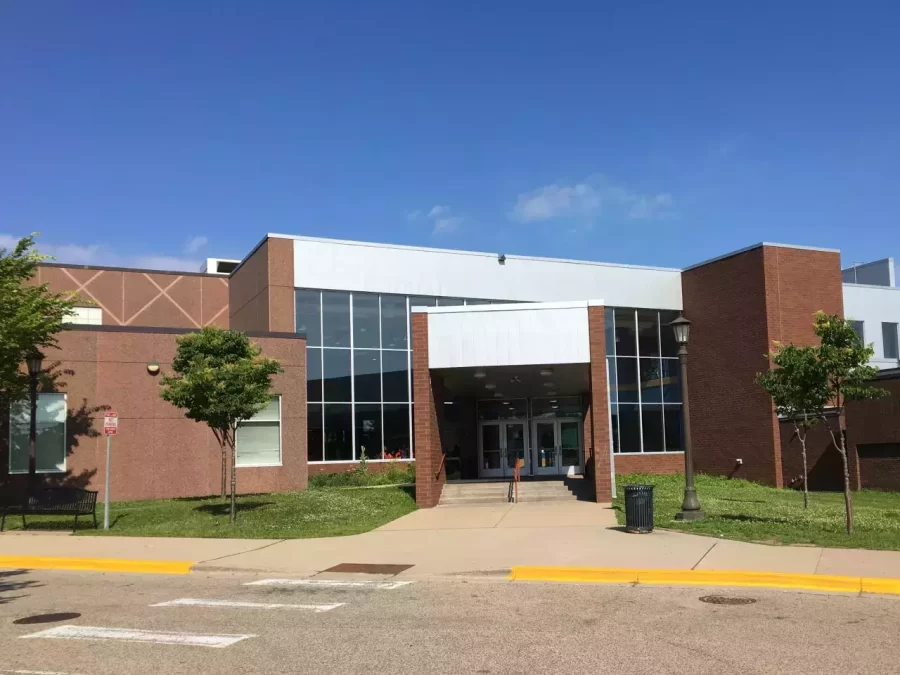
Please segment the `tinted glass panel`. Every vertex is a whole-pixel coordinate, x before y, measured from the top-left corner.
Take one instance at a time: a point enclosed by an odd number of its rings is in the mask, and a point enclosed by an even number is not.
[[[663,357],[673,357],[677,356],[677,345],[674,335],[674,331],[669,324],[678,317],[679,313],[676,311],[668,311],[664,310],[659,312],[660,316],[661,354]]]
[[[678,359],[671,359],[665,358],[661,361],[662,373],[663,395],[665,402],[682,402],[682,395],[680,379],[680,365]]]
[[[379,348],[380,344],[379,337],[379,300],[378,295],[353,293],[353,322],[354,348]]]
[[[641,432],[641,427],[639,413],[639,406],[635,405],[624,405],[620,404],[618,407],[619,425],[621,452],[641,452],[641,444],[640,440]]]
[[[295,290],[295,328],[297,332],[307,334],[307,346],[321,346],[320,299],[320,292],[308,290]]]
[[[307,348],[307,399],[311,402],[323,401],[322,382],[322,354],[323,350],[320,348]]]
[[[324,349],[324,400],[328,402],[351,402],[350,366],[351,351],[342,349]]]
[[[661,452],[664,450],[663,437],[663,423],[662,406],[651,405],[651,406],[644,405],[642,408],[643,452]]]
[[[308,453],[308,461],[312,462],[317,461],[322,461],[323,457],[323,433],[322,404],[316,403],[307,405],[307,423],[308,437],[307,441]]]
[[[635,317],[634,310],[626,309],[614,309],[615,324],[616,354],[620,356],[636,355],[636,346]]]
[[[683,418],[681,406],[664,406],[665,433],[666,451],[684,451],[683,436]]]
[[[611,431],[613,446],[613,450],[617,453],[621,451],[619,439],[618,409],[618,408],[615,404],[611,408]]]
[[[356,450],[355,458],[360,459],[363,451],[368,459],[382,459],[381,410],[381,404],[355,404]]]
[[[582,416],[582,409],[580,397],[560,397],[556,398],[534,398],[531,403],[532,407],[532,418],[551,418],[558,417],[577,418]]]
[[[659,358],[640,358],[641,398],[642,402],[647,403],[660,403],[662,399],[661,376],[661,366]]]
[[[383,409],[384,439],[385,459],[392,459],[411,458],[410,447],[409,406],[405,404],[384,404]]]
[[[409,299],[410,307],[425,306],[432,307],[436,306],[436,298],[432,297],[422,296],[411,296]]]
[[[330,347],[350,347],[350,302],[349,293],[329,291],[324,291],[322,295],[323,317],[323,346]]]
[[[406,296],[381,295],[381,307],[382,347],[386,349],[407,349],[407,321]]]
[[[858,321],[850,320],[849,323],[851,327],[856,333],[858,337],[861,344],[865,344],[864,325],[863,321]]]
[[[609,386],[609,395],[610,403],[613,404],[617,403],[618,398],[617,381],[616,360],[608,356],[607,361],[608,372],[607,375]]]
[[[610,308],[607,308],[604,315],[605,323],[605,346],[607,355],[614,355],[615,349],[614,311]]]
[[[883,343],[883,350],[884,358],[889,359],[898,359],[898,323],[882,323]]]
[[[325,461],[349,460],[353,459],[351,406],[347,404],[325,404],[324,409],[324,449]]]
[[[437,298],[438,306],[460,306],[464,304],[464,300],[460,298]]]
[[[477,299],[466,299],[466,305],[488,305],[492,303],[489,300]]]
[[[616,359],[617,383],[618,393],[617,391],[618,402],[638,402],[638,359],[632,358],[623,358],[621,357]]]
[[[477,401],[477,411],[478,419],[483,420],[494,420],[523,418],[526,416],[527,404],[527,399],[496,399],[496,400]]]
[[[655,356],[659,356],[659,332],[657,312],[652,310],[639,310],[637,314],[639,350],[641,357]]]
[[[383,400],[391,402],[409,402],[408,374],[408,352],[402,352],[382,351],[383,384]]]
[[[380,352],[376,350],[353,350],[354,358],[354,383],[355,389],[354,393],[356,402],[381,402],[381,383]],[[406,352],[401,352],[404,356]]]

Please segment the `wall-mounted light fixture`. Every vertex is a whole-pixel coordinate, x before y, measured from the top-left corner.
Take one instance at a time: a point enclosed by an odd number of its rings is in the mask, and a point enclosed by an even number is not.
[[[506,259],[506,258],[505,254],[498,254],[498,263],[501,265],[505,265]]]
[[[147,362],[147,371],[150,375],[155,376],[159,373],[160,369],[160,365],[156,360]]]

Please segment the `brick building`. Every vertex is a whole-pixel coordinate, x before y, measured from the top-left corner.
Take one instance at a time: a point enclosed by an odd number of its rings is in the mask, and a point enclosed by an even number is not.
[[[99,487],[105,460],[98,431],[104,409],[115,408],[121,419],[112,468],[116,499],[207,495],[218,491],[219,453],[211,434],[160,399],[149,363],[168,371],[178,334],[212,324],[245,331],[286,368],[276,379],[272,405],[242,426],[238,439],[238,485],[245,492],[304,489],[309,474],[355,467],[364,452],[373,469],[416,459],[418,504],[435,506],[447,479],[508,480],[518,459],[525,477],[585,476],[598,502],[612,499],[616,473],[677,473],[683,469],[682,392],[671,322],[681,312],[693,322],[689,347],[690,406],[696,469],[783,486],[792,482],[790,444],[767,396],[753,381],[773,340],[811,343],[814,311],[843,314],[847,285],[864,294],[874,286],[843,283],[838,251],[764,243],[682,270],[269,235],[229,272],[190,273],[43,265],[38,276],[55,290],[75,290],[83,303],[47,361],[63,372],[55,392],[41,393],[39,467],[46,481]],[[0,454],[0,477],[7,486],[22,480],[22,416],[14,409]]]

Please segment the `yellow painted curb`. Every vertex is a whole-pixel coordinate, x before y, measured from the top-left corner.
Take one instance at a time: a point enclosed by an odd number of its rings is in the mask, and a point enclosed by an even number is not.
[[[657,585],[725,586],[791,589],[837,592],[867,593],[900,595],[900,579],[865,578],[846,576],[774,573],[741,571],[673,570],[601,568],[546,567],[519,566],[511,568],[510,581],[543,581],[581,583],[633,583]]]
[[[189,574],[194,562],[186,561],[103,559],[26,556],[0,556],[0,568],[69,570],[126,573],[163,574],[181,575]]]

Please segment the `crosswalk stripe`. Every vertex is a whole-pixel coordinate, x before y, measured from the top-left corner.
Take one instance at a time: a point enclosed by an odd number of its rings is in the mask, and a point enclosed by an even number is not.
[[[193,606],[204,607],[214,607],[260,609],[310,610],[317,613],[329,611],[344,605],[345,603],[315,604],[262,603],[254,602],[191,598],[181,598],[174,600],[149,605],[153,607]]]
[[[283,579],[275,578],[273,579],[265,579],[246,583],[243,585],[256,586],[268,586],[272,585],[338,587],[372,588],[383,590],[393,590],[412,583],[412,581],[385,581],[363,580],[359,581],[343,580],[313,579]]]
[[[75,674],[71,674],[54,671],[42,671],[18,669],[19,670],[6,670],[0,669],[0,674],[29,675],[77,675]]]
[[[68,639],[79,640],[104,640],[212,647],[213,648],[224,648],[246,639],[257,636],[252,634],[235,634],[227,635],[197,634],[178,632],[84,626],[64,625],[19,637],[27,639],[34,638]]]

